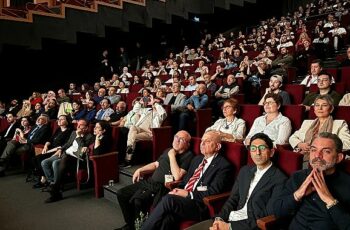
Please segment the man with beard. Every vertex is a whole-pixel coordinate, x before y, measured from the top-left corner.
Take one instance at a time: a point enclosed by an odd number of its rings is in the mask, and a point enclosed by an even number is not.
[[[288,92],[285,91],[280,89],[282,85],[283,79],[281,75],[272,75],[270,78],[269,85],[268,89],[267,87],[265,93],[262,97],[258,104],[260,105],[264,105],[263,104],[266,94],[270,93],[274,93],[280,95],[282,99],[282,105],[292,104],[291,103],[290,97],[288,93]]]
[[[274,207],[276,216],[292,216],[292,220],[288,229],[316,229],[320,230],[325,229],[349,229],[350,225],[350,175],[338,169],[336,165],[342,161],[344,157],[342,150],[343,144],[337,135],[325,132],[317,135],[311,143],[310,152],[310,164],[311,168],[299,171],[293,174],[287,182],[281,195],[274,204]]]

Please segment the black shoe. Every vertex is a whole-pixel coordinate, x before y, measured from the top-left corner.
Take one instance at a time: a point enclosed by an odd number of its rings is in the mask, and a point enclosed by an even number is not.
[[[4,177],[5,175],[5,171],[0,171],[0,177]]]
[[[126,166],[126,162],[124,161],[122,162],[120,162],[119,166],[120,168],[124,168]]]
[[[39,182],[38,182],[31,187],[34,189],[39,188],[43,188],[48,186],[48,182],[43,183],[42,184],[40,180]]]
[[[126,169],[132,167],[131,161],[125,161],[124,165],[120,167],[123,167],[121,168]]]
[[[45,203],[51,203],[56,202],[63,199],[62,196],[62,194],[61,193],[57,193],[59,194],[51,195],[47,200],[46,198]]]

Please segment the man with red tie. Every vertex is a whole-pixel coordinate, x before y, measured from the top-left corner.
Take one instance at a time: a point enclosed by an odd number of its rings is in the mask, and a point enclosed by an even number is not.
[[[201,221],[209,218],[209,213],[207,208],[203,201],[203,197],[216,194],[221,193],[230,189],[233,182],[232,178],[233,172],[233,166],[222,156],[218,153],[221,147],[221,141],[219,133],[215,131],[209,131],[204,134],[201,141],[200,148],[202,155],[196,156],[192,161],[189,170],[184,179],[182,186],[184,188],[175,188],[166,195],[151,213],[149,217],[143,225],[142,230],[159,229],[178,229],[178,224],[183,220],[188,220]]]

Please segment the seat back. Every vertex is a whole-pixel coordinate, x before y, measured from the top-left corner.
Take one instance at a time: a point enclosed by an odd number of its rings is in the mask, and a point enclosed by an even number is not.
[[[303,105],[285,105],[281,107],[281,112],[284,116],[288,117],[291,121],[293,131],[295,131],[299,129],[300,128],[303,121],[304,120],[305,108]]]
[[[211,126],[212,122],[212,109],[210,108],[203,108],[205,109],[200,109],[196,110],[195,114],[196,116],[196,135],[197,137],[201,137],[204,133],[207,128]]]
[[[345,67],[341,68],[341,82],[345,83],[346,88],[349,89],[350,87],[350,67]]]
[[[221,151],[228,161],[234,165],[234,171],[233,180],[237,176],[239,171],[247,162],[247,152],[246,147],[242,144],[240,143],[236,143],[224,141],[222,143],[222,149]]]
[[[240,107],[239,117],[243,119],[246,123],[246,129],[249,131],[253,123],[256,118],[262,115],[263,107],[259,105],[242,104]]]
[[[300,104],[303,102],[305,95],[305,85],[293,84],[285,84],[283,87],[285,91],[289,94],[291,101],[292,104]]]

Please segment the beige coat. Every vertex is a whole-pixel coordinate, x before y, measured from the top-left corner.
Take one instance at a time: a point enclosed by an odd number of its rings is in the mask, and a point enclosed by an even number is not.
[[[334,120],[333,122],[332,133],[338,135],[338,137],[342,140],[343,144],[343,150],[349,150],[350,148],[350,135],[348,126],[345,120]],[[302,124],[300,129],[296,131],[290,136],[289,141],[290,144],[294,149],[300,142],[304,142],[306,133],[309,128],[314,120],[304,120]]]

